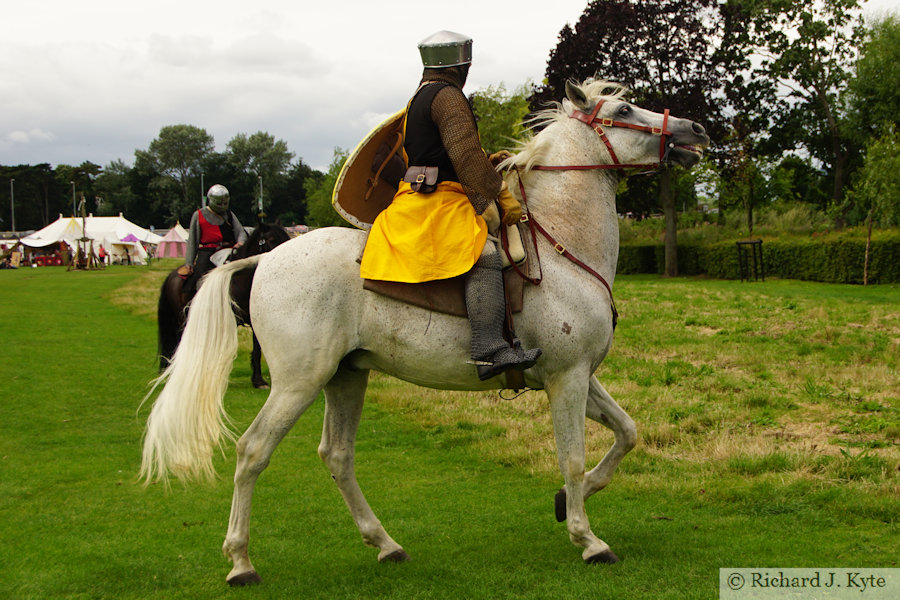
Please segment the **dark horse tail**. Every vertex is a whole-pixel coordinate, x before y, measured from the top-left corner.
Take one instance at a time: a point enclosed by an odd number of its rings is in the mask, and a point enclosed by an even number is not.
[[[158,351],[160,358],[160,372],[167,367],[179,344],[184,324],[185,314],[179,298],[183,280],[173,271],[165,280],[161,287],[157,310],[158,328]]]

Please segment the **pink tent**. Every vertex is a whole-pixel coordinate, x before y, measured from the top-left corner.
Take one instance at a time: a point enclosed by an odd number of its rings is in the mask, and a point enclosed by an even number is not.
[[[185,256],[186,246],[186,230],[178,224],[170,230],[158,245],[156,253],[157,258],[181,258]],[[180,233],[184,231],[184,236]]]

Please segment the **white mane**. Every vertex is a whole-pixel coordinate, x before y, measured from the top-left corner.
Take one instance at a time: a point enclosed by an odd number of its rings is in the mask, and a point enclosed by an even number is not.
[[[497,168],[502,171],[517,167],[526,171],[545,160],[546,156],[550,152],[551,136],[539,136],[540,131],[555,123],[564,121],[570,117],[575,107],[571,101],[566,98],[559,102],[553,102],[549,108],[538,112],[531,118],[526,121],[531,134],[528,139],[517,144],[517,153],[500,164]],[[617,83],[589,78],[580,84],[576,84],[584,93],[590,104],[594,105],[602,98],[609,100],[618,100],[624,97],[628,91],[627,87]]]

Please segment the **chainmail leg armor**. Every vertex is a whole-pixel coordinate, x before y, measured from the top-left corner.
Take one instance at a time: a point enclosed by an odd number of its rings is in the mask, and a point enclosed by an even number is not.
[[[467,275],[465,285],[465,298],[471,329],[471,357],[477,361],[490,361],[495,353],[510,346],[503,337],[503,324],[505,317],[505,298],[501,271],[502,265],[499,253],[495,251],[489,254],[482,254]]]
[[[508,369],[524,370],[533,366],[541,354],[541,349],[537,348],[524,351],[520,348],[512,348],[503,337],[503,325],[505,318],[505,298],[502,274],[502,263],[499,253],[489,240],[484,252],[467,275],[465,286],[465,297],[471,331],[471,358],[479,363],[477,367],[479,378],[485,380],[497,375]]]

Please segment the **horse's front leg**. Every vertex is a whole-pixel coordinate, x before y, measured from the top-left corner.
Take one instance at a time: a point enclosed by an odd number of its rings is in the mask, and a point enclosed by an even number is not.
[[[582,556],[587,563],[613,563],[619,560],[606,544],[591,531],[584,505],[585,458],[584,424],[590,374],[588,368],[575,368],[566,373],[551,378],[546,388],[550,403],[558,455],[559,466],[565,481],[567,524],[570,539],[574,544],[584,548]]]
[[[402,562],[409,558],[404,549],[390,537],[368,504],[357,482],[354,465],[356,432],[360,421],[369,371],[365,370],[357,371],[341,367],[325,388],[326,405],[323,432],[318,452],[328,468],[366,544],[379,549],[378,561],[383,562]]]
[[[262,375],[261,364],[262,351],[255,333],[253,333],[252,336],[253,348],[251,354],[251,358],[252,376],[251,380],[254,387],[258,389],[268,389],[269,385],[268,384]]]
[[[590,381],[586,415],[593,420],[607,427],[614,432],[614,444],[596,467],[586,475],[584,494],[585,499],[607,486],[623,457],[634,448],[637,442],[637,431],[635,423],[631,418],[616,402],[605,389],[595,376],[591,376]]]
[[[637,434],[635,423],[602,386],[594,375],[590,378],[586,411],[586,416],[612,430],[615,436],[614,444],[596,467],[585,475],[583,495],[585,500],[608,485],[622,458],[636,446]],[[564,521],[566,517],[566,496],[564,488],[556,496],[556,515],[558,521]]]

